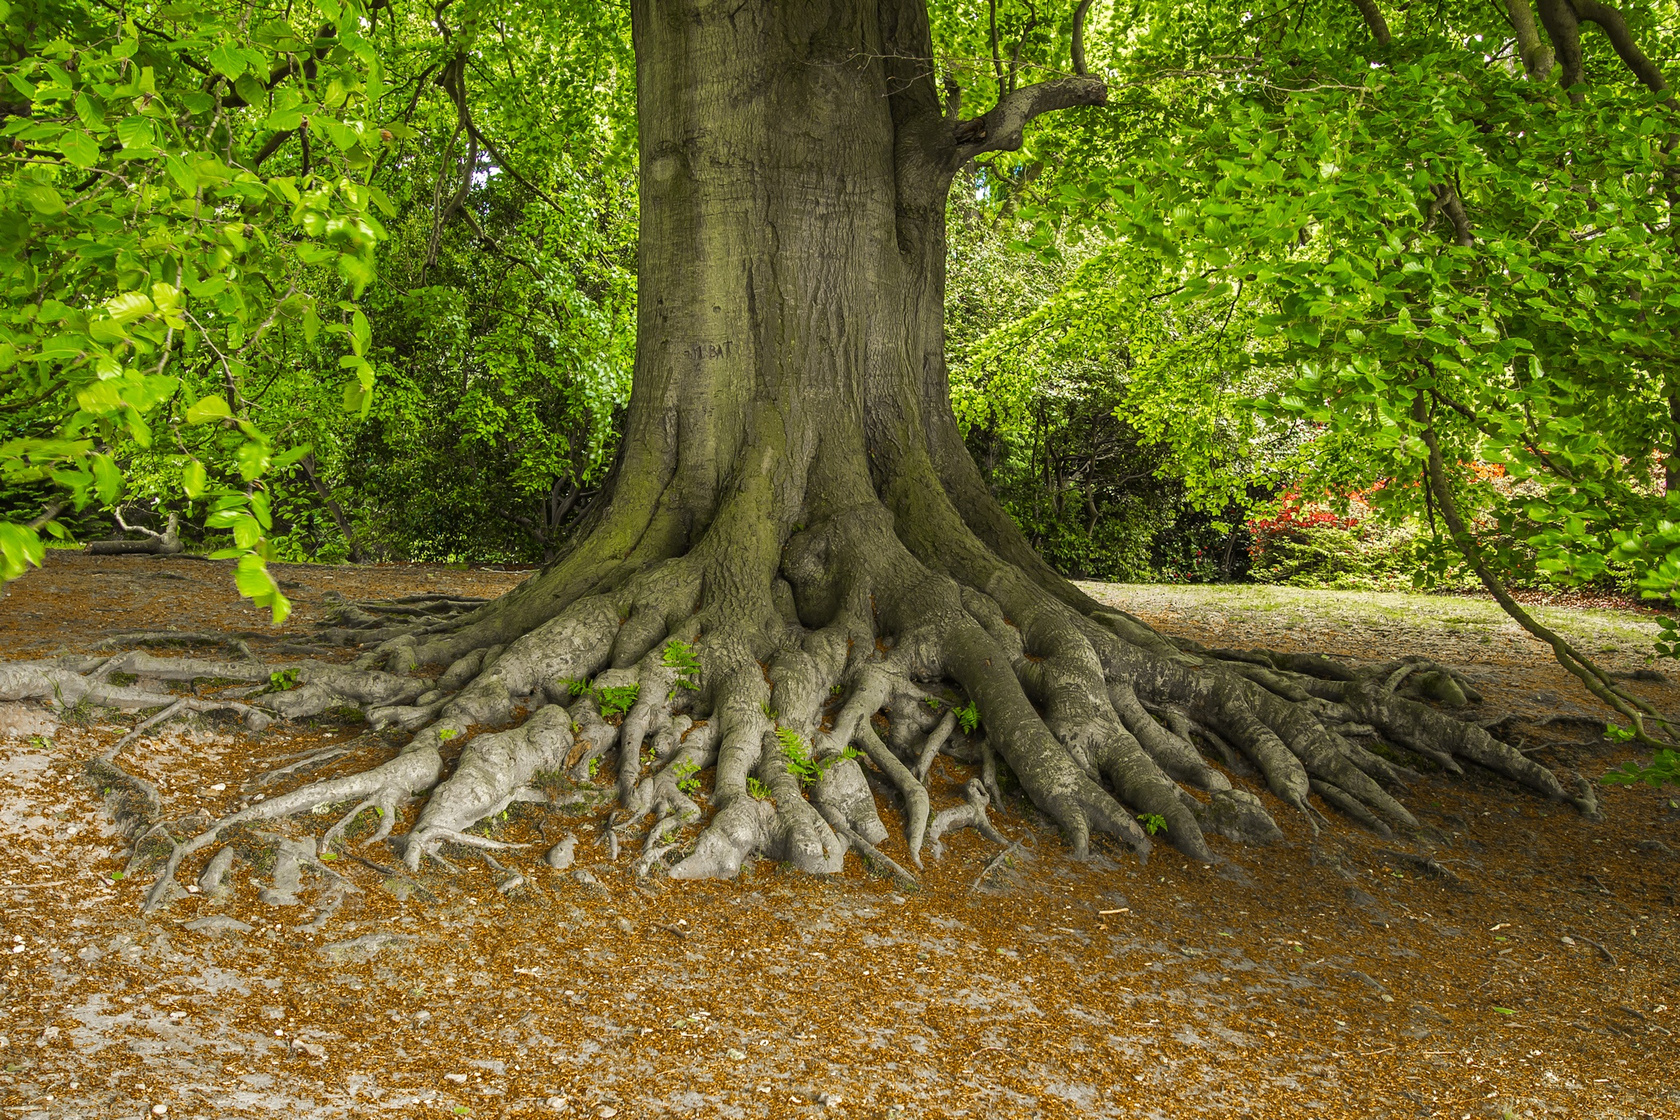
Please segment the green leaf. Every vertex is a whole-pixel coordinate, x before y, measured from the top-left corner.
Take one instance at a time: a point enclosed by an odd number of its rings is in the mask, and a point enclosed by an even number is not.
[[[36,531],[24,525],[0,521],[0,582],[8,581],[22,575],[29,565],[40,566],[44,557],[44,544]]]
[[[90,464],[95,480],[95,488],[100,501],[107,505],[113,504],[122,491],[124,482],[122,473],[110,455],[104,454],[97,454],[91,457]]]
[[[182,481],[184,491],[189,499],[197,499],[204,493],[207,483],[207,473],[204,464],[196,459],[192,459],[184,466]]]
[[[51,216],[63,213],[66,208],[62,197],[52,187],[42,184],[33,184],[22,188],[22,196],[35,211],[43,215]]]
[[[248,440],[235,449],[235,460],[242,478],[247,482],[255,480],[266,471],[270,460],[270,448],[264,440]]]
[[[120,323],[127,323],[149,314],[153,311],[153,303],[147,296],[139,292],[124,292],[114,296],[106,302],[106,309],[112,318]]]
[[[144,116],[132,115],[119,122],[116,128],[118,138],[125,149],[148,149],[152,147],[154,134],[152,123]]]
[[[232,417],[232,412],[227,403],[220,395],[210,395],[202,398],[186,411],[186,423],[194,425]]]
[[[197,191],[199,184],[199,178],[197,172],[178,156],[171,155],[165,158],[165,167],[171,177],[181,188],[184,192],[191,194]]]
[[[238,78],[246,70],[246,63],[237,46],[232,41],[223,41],[212,50],[207,57],[207,61],[221,74],[230,79]]]
[[[100,154],[98,144],[87,133],[77,130],[73,130],[66,133],[59,141],[60,148],[71,163],[80,168],[90,168],[98,162]]]

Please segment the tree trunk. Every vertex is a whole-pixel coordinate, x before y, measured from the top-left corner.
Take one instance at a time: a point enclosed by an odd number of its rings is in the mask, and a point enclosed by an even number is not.
[[[539,772],[563,770],[586,782],[611,747],[618,751],[612,845],[651,815],[636,870],[652,869],[701,812],[687,777],[714,768],[709,820],[672,876],[730,876],[755,852],[832,873],[850,846],[880,864],[885,834],[856,752],[866,755],[903,802],[909,861],[917,865],[929,823],[926,765],[978,722],[985,742],[965,749],[999,760],[1081,854],[1098,830],[1144,854],[1156,830],[1193,858],[1214,862],[1203,831],[1260,843],[1279,835],[1262,803],[1207,763],[1175,725],[1248,753],[1281,803],[1307,813],[1309,789],[1369,821],[1416,822],[1385,790],[1406,773],[1333,732],[1323,718],[1355,720],[1425,750],[1464,753],[1557,798],[1569,797],[1553,776],[1509,748],[1393,689],[1410,675],[1386,666],[1364,674],[1321,658],[1292,662],[1168,641],[1134,618],[1095,603],[1044,564],[991,495],[964,446],[950,405],[943,342],[946,195],[955,173],[977,153],[1018,147],[1025,124],[1041,112],[1105,101],[1102,81],[1078,75],[1018,88],[976,119],[943,115],[922,0],[733,0],[728,4],[634,0],[641,157],[638,348],[626,432],[611,477],[560,559],[504,598],[471,613],[393,630],[360,664],[402,674],[423,663],[447,665],[433,690],[375,706],[369,718],[417,731],[399,757],[364,774],[306,787],[247,808],[177,851],[174,864],[236,820],[271,818],[335,800],[383,810],[382,836],[404,797],[431,792],[404,849],[414,868],[446,842],[488,844],[463,830],[506,806]],[[341,683],[283,693],[270,704],[290,715],[332,700]],[[961,818],[979,828],[998,788],[991,765]],[[443,743],[471,737],[447,779]],[[541,708],[514,730],[479,733]]]

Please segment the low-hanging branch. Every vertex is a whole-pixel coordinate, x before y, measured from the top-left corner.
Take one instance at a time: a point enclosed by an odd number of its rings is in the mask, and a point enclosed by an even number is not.
[[[1422,425],[1420,436],[1427,448],[1426,481],[1429,494],[1440,511],[1454,545],[1501,608],[1528,633],[1551,647],[1559,664],[1583,682],[1590,692],[1629,721],[1637,741],[1660,749],[1674,746],[1674,724],[1642,699],[1619,687],[1605,671],[1558,633],[1538,622],[1518,603],[1492,569],[1464,519],[1451,488],[1427,396],[1420,392],[1413,399],[1413,418]],[[1653,735],[1646,727],[1646,718],[1653,719],[1669,738]]]

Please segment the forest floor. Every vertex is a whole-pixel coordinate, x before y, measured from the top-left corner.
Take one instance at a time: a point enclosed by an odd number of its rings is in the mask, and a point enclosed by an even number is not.
[[[137,719],[5,704],[0,709],[0,1113],[9,1118],[306,1116],[1151,1117],[1678,1117],[1680,796],[1647,788],[1606,790],[1607,821],[1595,825],[1485,774],[1429,778],[1406,799],[1425,827],[1411,839],[1382,841],[1340,818],[1315,838],[1304,820],[1264,794],[1288,840],[1268,850],[1214,843],[1230,864],[1208,870],[1162,847],[1144,867],[1113,848],[1082,864],[1019,802],[993,819],[1025,844],[1021,856],[974,886],[998,849],[966,830],[907,895],[849,863],[845,875],[816,880],[762,861],[734,882],[635,882],[608,859],[593,820],[549,809],[517,816],[497,834],[522,841],[574,830],[593,885],[541,865],[538,845],[514,855],[529,885],[504,898],[487,867],[408,876],[385,847],[333,865],[359,889],[333,913],[264,904],[250,866],[224,899],[197,894],[143,917],[144,877],[117,878],[128,857],[82,767]],[[1276,589],[1089,586],[1166,630],[1225,645],[1315,650],[1372,659],[1417,652],[1461,665],[1511,723],[1502,734],[1549,765],[1595,775],[1637,755],[1602,738],[1603,717],[1538,645],[1477,600]],[[56,551],[0,599],[0,658],[83,650],[112,632],[165,628],[247,634],[258,654],[323,618],[329,589],[355,599],[437,590],[493,596],[525,573],[426,566],[279,567],[298,612],[278,637],[236,596],[226,565],[189,559],[101,558]],[[260,734],[208,721],[164,725],[125,748],[119,762],[159,787],[169,817],[228,811],[245,781],[304,749],[356,737],[353,727],[280,725]],[[1629,612],[1550,610],[1540,612],[1624,673],[1645,669],[1652,620]],[[954,801],[965,772],[947,757],[935,764],[935,806]],[[1680,708],[1672,683],[1636,682],[1653,701]],[[325,818],[284,827],[320,832]]]

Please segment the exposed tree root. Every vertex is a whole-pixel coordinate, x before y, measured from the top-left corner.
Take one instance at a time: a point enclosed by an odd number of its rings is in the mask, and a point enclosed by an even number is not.
[[[158,556],[171,556],[183,553],[183,545],[179,538],[179,515],[172,512],[168,516],[165,530],[161,533],[142,526],[131,526],[124,520],[123,513],[124,507],[119,505],[114,511],[114,518],[119,528],[126,532],[141,533],[145,540],[112,540],[92,542],[85,546],[85,552],[95,555],[127,555],[142,554]]]
[[[849,849],[908,889],[916,879],[889,855],[871,781],[899,804],[908,864],[944,857],[943,836],[966,826],[1005,846],[987,811],[1004,811],[1004,777],[1058,826],[1077,855],[1102,831],[1146,857],[1152,831],[1201,863],[1220,863],[1208,834],[1258,846],[1282,838],[1266,805],[1237,779],[1248,773],[1317,829],[1320,803],[1385,838],[1418,826],[1400,798],[1425,768],[1459,771],[1471,763],[1594,815],[1597,801],[1453,712],[1481,700],[1462,673],[1419,659],[1364,666],[1321,656],[1206,648],[1166,638],[1131,616],[1092,603],[1046,574],[1000,558],[939,505],[896,517],[890,487],[885,500],[815,510],[779,544],[747,536],[727,502],[702,540],[681,556],[598,567],[587,581],[565,564],[494,603],[441,596],[339,606],[336,633],[378,640],[353,664],[285,662],[158,657],[144,651],[0,664],[0,697],[152,711],[116,748],[182,712],[231,709],[254,723],[354,707],[385,735],[408,735],[397,756],[379,765],[256,801],[170,848],[148,906],[166,901],[181,861],[215,844],[231,827],[338,807],[319,850],[339,848],[352,823],[373,812],[372,844],[388,839],[409,800],[427,798],[400,847],[409,870],[446,862],[445,845],[501,852],[494,824],[518,800],[545,800],[554,782],[585,785],[612,804],[601,840],[613,859],[628,849],[634,876],[731,877],[756,856],[780,860],[812,873],[837,872]],[[928,779],[941,752],[977,767],[959,804],[935,810]],[[345,744],[289,759],[258,782],[290,779],[348,753]],[[548,849],[551,867],[571,866],[575,836]],[[978,742],[957,735],[959,708],[984,726]],[[211,695],[173,695],[161,685],[209,681]],[[736,540],[757,540],[759,568],[742,567]],[[145,803],[113,770],[99,781]],[[321,866],[314,847],[289,856],[298,867]],[[154,809],[126,813],[156,835]],[[420,664],[443,667],[432,682],[409,674]],[[205,877],[220,883],[226,857],[218,853]],[[140,634],[139,643],[203,636]]]
[[[965,787],[967,804],[942,810],[934,819],[929,828],[927,837],[934,859],[943,858],[943,845],[940,838],[947,832],[963,828],[974,828],[989,840],[1007,847],[1010,842],[991,823],[986,813],[989,797],[982,782],[972,778]]]

